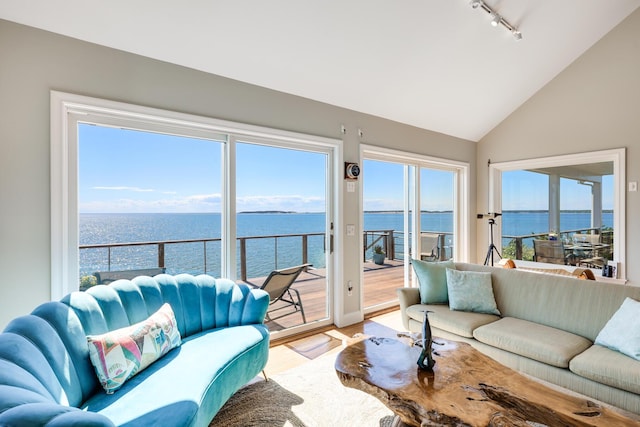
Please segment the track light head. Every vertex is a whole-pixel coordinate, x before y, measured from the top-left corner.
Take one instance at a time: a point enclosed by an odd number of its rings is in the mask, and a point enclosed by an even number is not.
[[[470,6],[474,9],[479,9],[489,14],[491,19],[490,23],[493,27],[497,27],[501,26],[511,33],[515,40],[517,41],[522,39],[522,34],[515,26],[510,23],[499,14],[484,1],[486,0],[469,0]]]

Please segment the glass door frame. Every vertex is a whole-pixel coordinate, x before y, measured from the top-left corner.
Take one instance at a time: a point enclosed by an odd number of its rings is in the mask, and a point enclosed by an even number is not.
[[[365,159],[397,163],[404,165],[404,225],[411,231],[420,229],[420,215],[413,215],[409,221],[409,213],[420,212],[420,168],[436,169],[454,172],[454,248],[453,257],[455,261],[468,262],[470,258],[470,240],[469,191],[470,179],[469,175],[470,167],[469,163],[429,156],[403,151],[363,144],[360,148],[360,162],[363,163]],[[420,240],[417,233],[411,233],[411,243],[406,238],[403,250],[406,261],[410,259],[410,247],[414,248],[414,253],[420,253]],[[404,287],[416,287],[416,279],[408,261],[404,264]],[[364,218],[364,208],[361,212],[361,229],[359,234],[363,240]],[[394,301],[382,306],[376,306],[375,310],[383,309],[387,306],[391,307],[398,303]],[[364,288],[363,258],[361,256],[361,282]],[[363,193],[361,189],[360,196],[360,206],[363,206]],[[360,241],[360,247],[363,247],[364,242]],[[369,311],[365,309],[365,313]]]
[[[235,179],[227,179],[235,176],[235,140],[260,141],[285,147],[323,152],[327,154],[326,196],[327,204],[327,248],[333,242],[334,251],[327,255],[327,284],[342,283],[342,271],[335,255],[343,249],[340,233],[331,234],[332,230],[342,230],[342,216],[340,212],[341,183],[338,166],[342,161],[342,144],[341,140],[222,120],[206,117],[56,91],[50,91],[51,115],[51,299],[56,300],[77,289],[79,284],[78,233],[78,202],[77,195],[78,173],[78,151],[77,122],[91,122],[90,117],[99,117],[110,124],[116,126],[123,122],[142,124],[136,129],[157,129],[162,132],[188,136],[196,134],[200,137],[228,135],[227,143],[223,145],[222,215],[228,217],[222,228],[223,243],[222,276],[232,279],[236,277],[235,248]],[[306,326],[310,328],[333,323],[336,312],[336,290],[328,285],[327,292],[329,319]]]

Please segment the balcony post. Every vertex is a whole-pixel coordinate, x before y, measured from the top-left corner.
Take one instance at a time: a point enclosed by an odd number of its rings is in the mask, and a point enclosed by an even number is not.
[[[158,267],[163,268],[165,267],[165,244],[163,243],[159,243],[158,246]]]
[[[438,235],[438,246],[439,250],[438,251],[439,257],[439,261],[443,261],[446,260],[445,238],[447,236],[443,233],[442,233]]]
[[[239,238],[240,242],[240,256],[241,276],[241,280],[246,282],[247,280],[247,276],[246,255],[246,239],[244,238]]]
[[[308,263],[308,235],[304,234],[302,236],[302,263],[304,264]]]

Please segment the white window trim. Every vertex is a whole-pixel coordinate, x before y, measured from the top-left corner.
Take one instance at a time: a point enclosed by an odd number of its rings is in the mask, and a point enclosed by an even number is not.
[[[614,176],[614,200],[613,204],[614,214],[613,222],[614,234],[614,252],[616,259],[619,263],[618,279],[604,279],[598,276],[598,280],[626,283],[626,256],[625,252],[626,244],[626,168],[626,148],[615,149],[531,159],[493,163],[489,164],[489,212],[502,212],[502,172],[547,167],[577,165],[590,163],[613,162]],[[497,237],[502,235],[501,221],[496,221],[494,232]],[[494,240],[497,247],[501,252],[501,237]]]
[[[153,125],[160,132],[180,135],[218,139],[220,135],[231,135],[230,139],[241,139],[246,142],[269,141],[281,146],[299,149],[304,146],[326,152],[337,166],[342,162],[342,140],[275,129],[125,103],[56,91],[50,91],[51,137],[50,145],[51,175],[51,299],[56,300],[73,291],[78,290],[79,282],[78,271],[79,253],[77,185],[78,186],[77,159],[78,147],[77,135],[70,135],[70,126],[83,116],[98,116],[105,120],[113,120],[115,124],[125,121],[129,123],[144,123],[146,129]],[[334,231],[342,228],[342,218],[338,203],[341,198],[341,185],[337,170],[328,171],[333,200],[328,198],[327,218],[333,217]],[[332,271],[332,277],[327,277],[328,283],[342,283],[342,270],[334,255],[341,252],[342,244],[340,233],[335,233],[334,252],[328,260],[327,271]],[[222,181],[224,212],[229,213],[236,212],[230,196],[235,189],[235,181],[226,179]],[[231,278],[235,275],[235,251],[222,251],[231,254],[230,259],[222,260],[223,276]],[[235,240],[235,227],[227,227],[222,236],[229,241]],[[235,153],[233,148],[225,150],[225,158],[233,160]],[[328,298],[332,298],[333,289],[328,288]],[[230,176],[234,176],[234,170],[224,170]],[[228,162],[228,167],[233,168],[235,162]]]
[[[361,163],[365,160],[375,160],[399,163],[416,167],[416,169],[423,167],[455,172],[456,178],[454,185],[456,207],[458,211],[454,217],[454,260],[462,262],[469,262],[470,256],[470,226],[469,193],[470,179],[469,175],[470,165],[466,162],[440,158],[370,145],[363,144],[360,148],[360,159]],[[417,248],[420,240],[414,234],[412,243],[412,247]],[[405,263],[405,279],[410,273],[409,263]],[[362,228],[359,233],[360,239],[360,248],[364,245]],[[360,190],[360,206],[363,206],[363,194],[361,185]],[[361,277],[360,284],[364,282],[361,266]],[[420,185],[416,176],[411,178],[416,180],[416,185]],[[411,179],[406,172],[405,180]],[[413,210],[419,210],[418,206],[413,206]],[[361,221],[361,229],[364,225],[363,217]],[[418,224],[414,224],[414,228],[418,229]],[[419,220],[415,214],[414,221]],[[406,260],[409,254],[405,253]]]

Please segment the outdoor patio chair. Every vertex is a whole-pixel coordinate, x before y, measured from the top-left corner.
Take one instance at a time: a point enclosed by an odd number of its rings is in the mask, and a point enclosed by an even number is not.
[[[438,261],[440,258],[440,249],[439,245],[440,239],[440,234],[430,233],[421,233],[421,250],[420,259],[424,261]]]
[[[534,261],[539,262],[567,265],[567,259],[565,255],[565,251],[563,242],[559,240],[548,240],[534,239]]]
[[[296,313],[300,311],[304,323],[306,323],[306,319],[299,291],[291,287],[301,273],[311,266],[311,264],[304,264],[296,266],[272,271],[264,282],[259,288],[266,291],[270,297],[270,306],[280,301],[286,304],[269,311],[274,312],[294,306],[294,310],[280,315],[277,317],[272,317],[268,312],[266,317],[270,320],[274,320]],[[295,299],[292,293],[295,293]]]
[[[593,268],[602,269],[613,257],[613,232],[604,232],[599,235],[599,242],[602,246],[594,251],[593,256],[588,258],[584,258],[579,261],[579,265],[588,267],[589,268]]]

